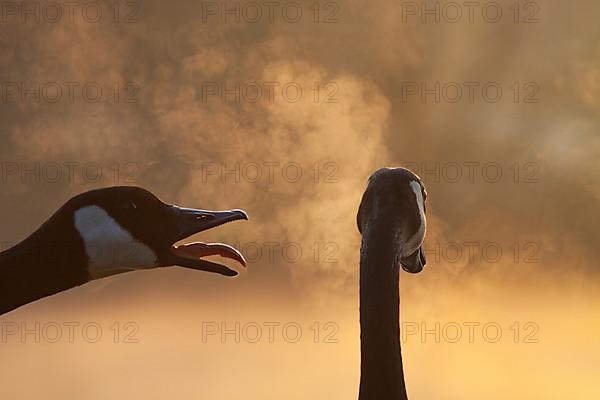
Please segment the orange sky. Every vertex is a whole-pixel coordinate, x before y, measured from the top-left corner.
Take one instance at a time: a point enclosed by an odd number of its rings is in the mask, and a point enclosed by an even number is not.
[[[358,385],[358,233],[355,226],[356,209],[368,175],[382,165],[406,165],[422,176],[428,191],[427,268],[418,276],[401,275],[404,329],[419,329],[403,343],[407,385],[411,399],[592,399],[600,396],[594,373],[600,361],[597,228],[600,171],[597,167],[600,83],[597,16],[600,6],[594,1],[522,3],[517,17],[510,1],[497,2],[504,14],[498,23],[488,22],[477,9],[470,23],[466,9],[458,23],[447,22],[452,10],[440,3],[440,23],[408,13],[414,3],[376,1],[321,2],[317,24],[311,1],[301,1],[302,19],[291,24],[277,10],[271,23],[265,15],[255,23],[207,14],[201,2],[177,1],[176,6],[153,0],[120,10],[117,23],[109,2],[98,2],[104,19],[92,24],[76,10],[71,24],[66,13],[59,22],[25,20],[3,11],[0,32],[1,119],[0,240],[4,248],[26,237],[71,195],[93,188],[118,184],[136,184],[150,189],[167,202],[208,209],[244,208],[252,218],[192,238],[237,244],[250,261],[249,269],[234,280],[175,268],[128,274],[98,281],[25,307],[0,318],[0,394],[5,398],[103,398],[321,399],[356,398]],[[202,334],[222,323],[234,330],[238,321],[240,339]],[[84,85],[103,88],[98,103],[85,100]],[[21,96],[23,82],[30,89],[39,83],[40,102]],[[87,324],[103,333],[95,344],[80,329]],[[221,83],[232,89],[240,83],[239,102],[230,93],[222,102]],[[299,326],[303,333],[295,344],[279,330],[288,324],[290,336]],[[73,101],[68,100],[67,82],[77,82]],[[53,104],[54,84],[63,89],[63,96]],[[269,323],[276,323],[273,343],[268,338]],[[251,343],[257,325],[263,330],[259,341]],[[499,326],[502,334],[494,344],[490,337]],[[68,339],[69,323],[75,323],[73,342]],[[422,337],[422,328],[437,330],[439,344],[433,332]],[[22,337],[24,327],[41,335],[37,344],[33,332]],[[51,344],[57,325],[63,336]],[[489,101],[498,86],[503,97]],[[123,23],[127,15],[140,22]],[[65,163],[75,166],[72,178]],[[454,341],[457,325],[463,336]],[[337,23],[323,23],[329,14]],[[303,96],[292,99],[299,86]],[[263,95],[255,100],[257,84]],[[470,102],[468,86],[475,88]]]

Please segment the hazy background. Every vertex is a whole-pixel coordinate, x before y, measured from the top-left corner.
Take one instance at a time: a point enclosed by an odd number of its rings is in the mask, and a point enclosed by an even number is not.
[[[52,24],[55,12],[44,3],[24,3],[40,15],[40,21],[3,10],[0,28],[1,125],[0,240],[4,249],[27,236],[72,195],[95,187],[136,184],[147,188],[167,202],[209,209],[244,208],[252,218],[199,235],[193,239],[238,244],[251,263],[235,280],[176,268],[133,273],[98,281],[27,306],[2,317],[0,395],[4,398],[79,398],[344,399],[357,397],[359,364],[358,295],[358,236],[354,216],[367,178],[377,167],[415,164],[428,189],[428,264],[423,274],[401,277],[403,321],[419,332],[404,339],[403,350],[408,389],[412,399],[591,399],[600,396],[596,375],[600,359],[600,312],[598,259],[600,122],[600,5],[593,1],[521,3],[517,20],[512,0],[495,3],[504,13],[496,24],[482,18],[483,1],[469,22],[468,7],[454,24],[454,9],[440,7],[440,17],[406,14],[415,3],[379,1],[320,2],[317,24],[312,0],[296,2],[303,16],[294,24],[282,16],[283,1],[269,22],[267,5],[257,23],[245,21],[241,2],[239,24],[231,14],[222,22],[221,1],[208,6],[199,1],[120,3],[116,23],[114,4],[99,1],[86,15],[104,12],[97,24],[84,19],[78,6],[70,23],[66,5],[61,20]],[[256,102],[254,91],[224,97],[206,94],[211,82],[232,88],[256,81],[264,90]],[[462,96],[457,102],[452,88],[436,102],[435,95],[407,94],[414,84],[434,88],[436,83],[462,86]],[[503,90],[498,102],[485,101],[480,88],[492,81]],[[81,88],[92,81],[103,89],[97,103],[83,98]],[[302,87],[302,96],[295,102],[284,98],[281,87],[292,82]],[[239,344],[233,334],[204,336],[211,327],[234,329],[238,321]],[[83,335],[80,328],[90,322],[103,331],[95,344],[95,328]],[[491,244],[503,252],[499,259],[480,249]],[[55,166],[75,162],[73,177],[65,166],[57,178]],[[503,173],[496,183],[494,168],[483,174],[482,166],[492,164]],[[263,83],[277,82],[272,102]],[[64,82],[78,84],[71,102]],[[473,102],[463,82],[476,82]],[[271,343],[265,323],[278,323]],[[40,94],[21,97],[22,84]],[[472,180],[464,163],[478,163]],[[62,97],[55,102],[54,83],[62,88]],[[465,243],[478,243],[472,259]],[[226,175],[238,162],[240,177]],[[262,328],[262,337],[253,342],[256,324]],[[470,341],[467,323],[478,324]],[[302,328],[302,336],[294,343],[295,326]],[[462,327],[462,338],[455,340],[455,325]],[[424,173],[437,165],[440,177]],[[218,15],[207,15],[205,7],[216,7]],[[461,179],[455,179],[455,165],[461,165]],[[70,341],[68,323],[77,323]],[[52,343],[58,324],[63,335]],[[294,324],[287,334],[281,333],[284,324]]]

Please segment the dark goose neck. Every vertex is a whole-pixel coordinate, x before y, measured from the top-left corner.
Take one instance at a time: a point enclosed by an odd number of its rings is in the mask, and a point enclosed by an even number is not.
[[[89,274],[86,267],[87,259],[83,242],[73,227],[72,214],[58,212],[30,236],[18,244],[0,254],[0,315],[8,312],[23,305],[39,299],[82,284],[89,280]]]
[[[394,239],[394,230],[382,223],[377,226],[374,231],[364,233],[361,245],[360,270],[360,315],[361,337],[361,376],[359,396],[359,400],[407,400],[403,373],[399,335],[399,269],[395,259]]]

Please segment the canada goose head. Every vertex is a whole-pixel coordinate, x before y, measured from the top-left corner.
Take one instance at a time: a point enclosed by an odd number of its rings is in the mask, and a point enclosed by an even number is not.
[[[401,265],[404,270],[411,273],[417,273],[421,271],[426,263],[423,242],[426,231],[426,215],[425,202],[427,195],[426,191],[419,177],[406,168],[382,168],[371,175],[361,201],[357,217],[358,229],[364,238],[366,234],[384,237],[377,233],[384,229],[393,232],[394,249],[397,264]]]
[[[211,211],[198,209],[184,208],[164,203],[149,191],[138,187],[110,187],[83,193],[69,200],[59,212],[71,214],[74,226],[84,243],[90,277],[94,279],[127,271],[153,268],[174,265],[217,273],[228,276],[236,276],[237,272],[223,265],[201,259],[205,256],[218,255],[233,259],[245,266],[245,261],[240,252],[228,245],[197,242],[185,245],[175,245],[175,243],[192,235],[235,220],[249,219],[243,210]]]

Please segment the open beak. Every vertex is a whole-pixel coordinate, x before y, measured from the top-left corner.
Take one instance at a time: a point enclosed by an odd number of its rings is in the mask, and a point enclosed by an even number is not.
[[[211,243],[196,242],[177,246],[172,245],[169,263],[188,268],[216,273],[228,276],[236,276],[237,272],[223,265],[202,259],[202,257],[217,255],[234,260],[246,267],[246,262],[242,254],[232,246],[220,243]],[[219,211],[210,211],[170,206],[169,210],[176,222],[178,232],[174,242],[178,241],[200,232],[237,220],[248,220],[247,214],[241,210]]]
[[[423,250],[422,244],[415,252],[410,255],[400,260],[402,267],[406,272],[413,273],[417,273],[421,272],[426,263],[425,254]]]

